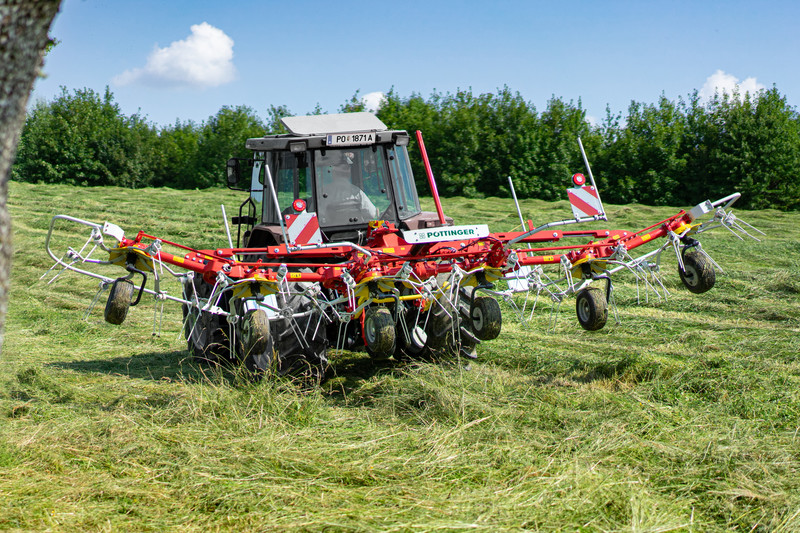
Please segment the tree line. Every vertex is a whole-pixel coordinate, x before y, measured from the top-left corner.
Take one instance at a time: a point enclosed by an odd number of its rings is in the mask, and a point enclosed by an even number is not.
[[[640,203],[652,205],[691,205],[737,191],[742,193],[741,207],[800,209],[800,182],[792,176],[800,166],[800,116],[776,88],[745,95],[723,93],[703,102],[696,92],[674,101],[662,96],[657,103],[632,102],[625,113],[612,114],[608,109],[601,124],[590,124],[582,105],[553,96],[542,111],[505,86],[494,93],[476,95],[469,90],[402,97],[391,89],[376,115],[392,129],[422,130],[441,194],[474,197],[509,195],[507,176],[511,176],[518,197],[562,200],[571,175],[585,168],[576,139],[580,136],[605,200],[612,203]],[[224,185],[224,165],[229,157],[249,157],[243,143],[247,138],[283,132],[279,118],[293,114],[284,106],[269,106],[264,120],[248,106],[225,107],[202,123],[177,121],[170,126],[156,127],[139,114],[123,115],[108,87],[102,95],[90,89],[63,90],[53,101],[38,102],[28,113],[11,179],[34,182],[138,187],[204,188]],[[421,191],[428,191],[421,159],[412,155],[412,164]],[[337,111],[359,111],[365,109],[358,92]],[[323,113],[318,105],[311,114]]]

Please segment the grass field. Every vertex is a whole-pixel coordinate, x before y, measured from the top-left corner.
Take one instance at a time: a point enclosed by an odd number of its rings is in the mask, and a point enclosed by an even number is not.
[[[681,288],[674,257],[664,264],[669,299],[637,306],[635,287],[620,276],[616,293],[620,320],[593,334],[582,330],[575,319],[573,298],[562,305],[553,329],[549,304],[541,304],[534,319],[524,327],[506,312],[502,336],[479,347],[479,361],[468,370],[453,364],[372,364],[364,353],[333,354],[331,372],[318,390],[306,391],[282,379],[253,382],[239,373],[218,371],[193,364],[180,337],[180,308],[167,304],[160,336],[154,336],[154,305],[150,299],[132,310],[123,326],[103,322],[101,301],[86,320],[83,316],[96,291],[96,281],[68,273],[49,286],[38,278],[52,265],[43,248],[50,218],[57,213],[117,223],[131,234],[141,229],[169,240],[210,248],[226,244],[218,205],[224,201],[231,216],[242,195],[227,191],[93,189],[11,183],[10,203],[15,229],[13,284],[0,370],[0,530],[288,530],[363,531],[483,530],[492,531],[800,531],[800,214],[765,211],[738,213],[768,234],[761,243],[740,241],[722,229],[703,236],[704,247],[725,270],[712,291],[698,297]],[[487,221],[495,231],[513,229],[517,217],[510,199],[445,200],[445,211],[459,222]],[[641,229],[676,210],[631,205],[608,207],[613,228]],[[537,222],[569,217],[569,204],[525,201],[523,211]]]

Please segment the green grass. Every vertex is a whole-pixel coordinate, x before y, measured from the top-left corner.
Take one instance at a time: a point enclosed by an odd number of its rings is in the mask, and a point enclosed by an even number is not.
[[[87,319],[82,318],[98,283],[69,273],[49,285],[38,279],[52,263],[44,252],[44,236],[54,213],[115,222],[132,234],[141,229],[167,239],[208,248],[225,245],[219,203],[232,215],[242,195],[226,191],[91,189],[11,183],[10,202],[15,228],[13,283],[0,376],[0,530],[264,530],[397,531],[477,529],[491,531],[800,531],[800,281],[799,214],[773,211],[741,212],[743,218],[768,233],[761,243],[740,241],[722,229],[703,236],[704,248],[726,269],[711,292],[698,296],[681,289],[674,258],[664,257],[669,298],[636,307],[635,285],[620,275],[616,295],[621,322],[592,333],[581,330],[574,317],[574,299],[566,300],[550,328],[550,305],[541,301],[532,322],[523,326],[507,311],[502,336],[479,347],[480,360],[468,370],[448,364],[372,364],[364,353],[335,354],[330,375],[318,390],[306,391],[284,380],[253,382],[236,372],[219,372],[193,364],[180,337],[180,308],[167,303],[161,336],[153,336],[153,302],[146,299],[120,327],[102,321],[102,300]],[[445,211],[459,222],[487,221],[495,231],[513,229],[517,217],[510,199],[445,199]],[[668,208],[610,205],[611,227],[636,230],[675,212]],[[569,204],[525,201],[523,213],[539,222],[569,217]],[[58,228],[59,243],[70,233]]]

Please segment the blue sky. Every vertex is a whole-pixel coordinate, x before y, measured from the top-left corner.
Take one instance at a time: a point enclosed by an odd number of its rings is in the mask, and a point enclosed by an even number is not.
[[[264,118],[269,105],[285,105],[296,114],[305,114],[318,105],[333,113],[359,89],[362,96],[394,89],[401,96],[471,89],[476,94],[492,92],[506,84],[542,111],[551,95],[581,103],[589,116],[602,120],[607,104],[615,112],[624,112],[632,100],[655,103],[663,92],[671,100],[697,89],[705,93],[737,83],[745,90],[776,86],[793,107],[800,103],[800,1],[592,1],[552,2],[511,0],[473,1],[442,0],[385,2],[296,0],[245,2],[162,0],[65,0],[50,33],[61,41],[45,61],[46,78],[37,82],[33,99],[52,99],[64,85],[69,90],[86,87],[102,92],[108,85],[125,114],[141,113],[156,124],[167,125],[178,119],[202,122],[225,105],[249,105]]]

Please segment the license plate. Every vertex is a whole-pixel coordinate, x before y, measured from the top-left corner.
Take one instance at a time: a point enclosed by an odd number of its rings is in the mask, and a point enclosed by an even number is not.
[[[375,132],[357,132],[353,133],[346,133],[328,134],[327,139],[327,146],[350,146],[374,144],[376,137]]]

